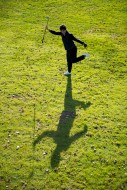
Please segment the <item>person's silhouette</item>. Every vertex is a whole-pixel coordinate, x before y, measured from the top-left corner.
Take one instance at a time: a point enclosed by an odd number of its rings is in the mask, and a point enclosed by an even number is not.
[[[85,109],[87,109],[91,104],[90,102],[86,103],[85,103],[81,101],[74,100],[72,97],[72,89],[71,76],[68,76],[67,79],[67,84],[64,101],[64,109],[62,113],[61,114],[57,128],[57,131],[46,131],[44,132],[35,139],[33,143],[33,147],[35,148],[36,144],[40,142],[44,137],[49,137],[53,138],[56,144],[56,147],[52,154],[51,159],[51,164],[52,168],[57,167],[59,164],[61,156],[60,155],[62,151],[66,151],[73,142],[75,141],[87,132],[87,127],[85,124],[84,130],[79,132],[72,136],[68,135],[70,134],[70,131],[73,125],[74,120],[76,116],[76,106],[80,106]]]

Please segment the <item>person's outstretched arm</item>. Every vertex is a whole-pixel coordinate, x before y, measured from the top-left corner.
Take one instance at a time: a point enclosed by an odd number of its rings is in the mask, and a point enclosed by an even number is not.
[[[72,33],[71,36],[72,40],[73,40],[83,45],[85,46],[83,47],[87,47],[87,44],[84,42],[83,42],[75,37],[74,37]]]
[[[51,33],[55,35],[61,35],[61,32],[57,32],[48,28],[48,26],[46,26],[46,29]]]

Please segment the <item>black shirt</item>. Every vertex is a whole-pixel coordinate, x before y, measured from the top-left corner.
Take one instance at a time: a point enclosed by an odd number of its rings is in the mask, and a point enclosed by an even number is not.
[[[73,36],[73,34],[72,34],[67,31],[66,32],[65,36],[60,32],[52,31],[54,30],[49,30],[52,34],[57,35],[61,35],[62,39],[65,49],[65,50],[69,50],[75,48],[73,47],[77,47],[76,46],[73,41],[75,41],[83,45],[85,43],[81,41],[80,40]]]

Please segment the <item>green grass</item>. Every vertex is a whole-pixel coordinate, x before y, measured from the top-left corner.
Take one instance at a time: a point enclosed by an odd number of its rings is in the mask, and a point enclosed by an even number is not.
[[[0,67],[1,117],[0,137],[1,141],[0,166],[0,182],[1,190],[19,190],[23,189],[30,190],[54,190],[58,189],[67,190],[127,190],[127,55],[126,51],[127,43],[127,37],[126,33],[127,29],[127,2],[124,0],[85,0],[78,1],[74,0],[59,0],[55,1],[47,0],[25,1],[9,0],[11,1],[0,0],[0,10],[0,58],[1,62]],[[69,31],[77,37],[88,44],[88,48],[85,51],[91,55],[90,59],[86,59],[80,63],[73,65],[72,76],[67,78],[63,74],[66,70],[66,60],[65,51],[60,37],[54,36],[47,31],[44,44],[41,43],[42,36],[45,28],[46,21],[45,16],[50,16],[49,24],[49,28],[58,30],[60,24],[65,23]],[[78,56],[84,52],[84,48],[80,45],[76,44],[78,48]]]

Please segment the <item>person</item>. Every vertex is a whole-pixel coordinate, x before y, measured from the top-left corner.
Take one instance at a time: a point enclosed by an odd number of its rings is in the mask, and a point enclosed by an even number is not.
[[[85,53],[82,55],[78,57],[77,56],[77,48],[74,42],[75,41],[83,45],[85,46],[83,47],[87,47],[87,44],[78,39],[72,34],[67,31],[66,25],[62,24],[60,27],[60,31],[58,32],[55,31],[48,28],[48,24],[46,27],[47,30],[51,33],[55,35],[60,35],[62,38],[62,42],[63,40],[64,47],[66,51],[66,55],[67,61],[68,71],[63,74],[66,75],[71,75],[72,68],[72,64],[75,63],[76,63],[84,59],[86,58],[84,57],[89,57],[89,54]]]

